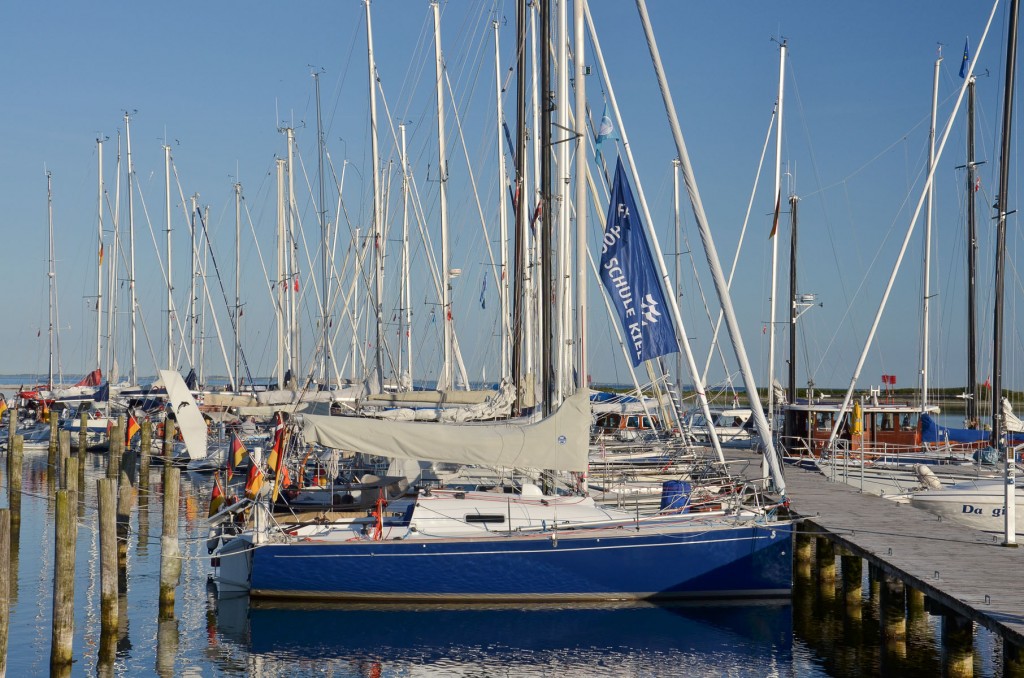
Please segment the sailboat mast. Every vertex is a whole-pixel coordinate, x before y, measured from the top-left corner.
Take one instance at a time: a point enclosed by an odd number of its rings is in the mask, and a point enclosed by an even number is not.
[[[588,388],[587,332],[587,315],[586,311],[587,293],[587,231],[587,208],[586,193],[588,172],[584,56],[584,0],[575,0],[573,4],[574,65],[576,142],[575,193],[576,239],[576,342],[577,389]]]
[[[55,342],[55,317],[56,295],[55,260],[52,197],[52,173],[48,170],[46,171],[47,189],[48,243],[48,280],[49,300],[48,323],[48,342],[49,346],[48,357],[47,390],[53,390]]]
[[[775,403],[774,394],[775,372],[775,358],[777,307],[778,238],[776,233],[781,203],[781,174],[782,132],[785,62],[787,50],[787,43],[784,39],[780,46],[780,59],[776,127],[776,157],[774,182],[775,190],[774,195],[775,199],[772,236],[771,286],[769,290],[770,318],[768,329],[769,346],[768,365],[767,405],[769,431],[775,426]],[[791,304],[795,301],[791,299]]]
[[[295,218],[294,159],[294,129],[286,128],[288,163],[288,194],[287,227],[288,234],[287,255],[288,279],[286,283],[288,295],[289,370],[293,381],[297,381],[299,372],[300,335],[298,329],[297,311],[298,283],[299,279],[296,250]]]
[[[120,131],[118,131],[117,142],[114,208],[112,234],[111,260],[108,269],[108,279],[107,288],[110,292],[110,298],[107,313],[107,355],[108,377],[112,384],[119,380],[119,371],[117,363],[116,347],[117,313],[118,299],[116,291],[118,289],[117,272],[118,255],[120,250],[120,198],[121,176],[121,154]]]
[[[196,285],[198,260],[197,255],[197,245],[196,220],[198,213],[198,194],[193,194],[190,199],[190,226],[191,248],[190,273],[189,320],[190,363],[193,370],[198,366],[197,339],[197,317],[196,312],[197,292]]]
[[[497,202],[499,222],[500,255],[501,269],[499,293],[500,303],[500,329],[501,335],[500,358],[501,364],[500,373],[502,381],[508,379],[511,373],[509,352],[511,341],[509,319],[508,230],[506,202],[507,174],[502,131],[503,117],[502,113],[500,56],[499,41],[499,21],[493,21],[495,82],[496,120],[496,143],[498,170],[499,174],[498,183]]]
[[[550,58],[551,24],[550,0],[540,4],[540,44],[541,96],[539,101],[541,117],[540,128],[540,191],[541,213],[540,250],[542,339],[541,337],[541,374],[543,405],[543,415],[548,416],[553,411],[554,399],[554,380],[552,358],[552,340],[553,328],[552,307],[553,291],[552,278],[553,240],[551,213],[551,183],[552,179],[551,162],[551,62]]]
[[[319,217],[321,228],[321,246],[322,286],[321,290],[322,322],[322,337],[321,384],[329,389],[331,380],[330,355],[330,339],[329,290],[330,268],[329,260],[330,234],[329,216],[327,212],[324,164],[324,152],[325,142],[322,121],[319,72],[313,73],[315,86],[318,150]]]
[[[241,334],[240,319],[241,315],[240,288],[241,269],[240,262],[241,214],[241,194],[242,188],[241,183],[237,182],[233,185],[235,200],[235,285],[233,358],[235,381],[234,390],[239,393],[242,388],[240,353],[240,338]]]
[[[167,299],[166,352],[166,369],[174,371],[173,342],[173,293],[171,223],[171,198],[170,185],[171,163],[171,147],[167,143],[163,146],[165,159],[165,204],[166,226],[166,249]]]
[[[516,0],[516,52],[517,56],[516,109],[515,187],[514,259],[514,285],[513,292],[511,361],[512,377],[515,390],[514,412],[519,413],[523,408],[523,363],[522,348],[524,312],[525,262],[526,251],[525,242],[525,163],[526,147],[525,126],[526,104],[526,0]]]
[[[406,127],[404,123],[400,125],[401,141],[402,182],[403,202],[403,238],[402,261],[402,317],[406,350],[408,385],[409,390],[413,389],[413,349],[411,332],[412,324],[410,266],[409,222],[408,217],[409,187],[408,162],[406,143]]]
[[[103,139],[97,139],[98,192],[97,199],[98,247],[97,288],[96,315],[96,368],[102,368],[102,334],[103,302],[103,265],[104,251],[103,228],[104,221],[103,214],[103,196],[104,192],[103,171]],[[108,370],[103,370],[104,375],[108,375]]]
[[[443,357],[444,361],[442,383],[443,388],[450,389],[454,386],[453,345],[450,270],[450,248],[448,227],[446,146],[443,93],[443,67],[440,30],[440,15],[439,4],[435,1],[431,3],[433,15],[435,52],[435,69],[439,165],[438,169],[439,181],[439,206],[441,226],[442,305],[443,321]]]
[[[978,426],[978,422],[977,359],[976,355],[977,339],[976,281],[977,267],[977,240],[975,216],[976,171],[975,158],[975,79],[972,75],[968,85],[967,175],[967,261],[968,279],[967,302],[967,381],[966,418],[969,426]]]
[[[994,303],[992,395],[992,428],[991,445],[996,448],[1003,443],[1002,382],[1003,309],[1005,265],[1006,223],[1008,197],[1014,87],[1019,6],[1018,0],[1010,0],[1009,19],[1004,87],[999,186],[997,197],[997,224]],[[1015,515],[1015,462],[1013,445],[1005,444],[1005,525],[1004,544],[1011,545],[1016,543]]]
[[[928,186],[926,204],[924,242],[922,320],[922,332],[920,378],[921,402],[922,412],[926,410],[928,403],[928,372],[930,337],[929,327],[930,303],[930,279],[932,224],[934,182]],[[939,77],[942,58],[941,52],[934,65],[932,106],[929,136],[929,173],[932,173],[935,161],[936,121]]]
[[[277,158],[275,163],[277,196],[276,243],[276,283],[274,287],[276,303],[275,309],[276,345],[276,357],[275,372],[277,387],[283,390],[285,366],[284,307],[287,281],[284,268],[285,238],[285,159]]]
[[[375,345],[375,376],[376,390],[382,393],[384,382],[383,347],[384,338],[383,317],[383,285],[384,281],[383,260],[384,249],[382,215],[382,195],[381,197],[376,102],[376,68],[374,54],[370,4],[369,0],[365,3],[368,53],[368,74],[371,138],[373,205],[373,216],[372,229],[374,249],[374,281]],[[442,228],[446,238],[446,208],[444,200],[444,185],[442,176]],[[438,8],[434,2],[435,26],[435,38],[438,34]],[[446,364],[450,364],[450,345],[446,344]],[[438,76],[437,90],[439,98],[441,90],[440,76]],[[450,325],[446,322],[446,342],[451,338],[448,332]],[[435,49],[439,63],[440,47],[438,43]],[[445,271],[447,276],[447,259],[445,259]],[[443,129],[443,123],[439,123],[439,127]]]
[[[131,345],[130,343],[131,358],[130,381],[132,385],[138,385],[136,346],[137,348],[137,319],[135,277],[135,240],[133,210],[133,168],[131,154],[130,127],[130,117],[127,111],[124,116],[126,136],[127,168],[127,199],[129,234],[129,246],[130,252],[129,261],[130,325]]]
[[[571,180],[569,159],[570,139],[564,138],[569,132],[569,106],[568,99],[569,77],[568,48],[568,0],[556,0],[557,26],[555,42],[557,48],[556,81],[554,108],[560,137],[557,146],[557,175],[554,199],[557,205],[557,272],[555,296],[557,303],[557,332],[554,346],[555,362],[555,389],[553,406],[560,404],[564,398],[572,371],[572,364],[570,358],[569,332],[572,326],[571,282],[572,278],[569,256],[570,235],[569,226],[569,185]]]
[[[798,199],[797,195],[791,195],[789,199],[791,211],[791,234],[789,284],[789,306],[790,310],[789,333],[788,397],[789,403],[795,403],[797,395],[797,319],[798,315],[797,298],[797,258],[798,246],[797,213]],[[774,387],[770,387],[768,391],[773,391]]]

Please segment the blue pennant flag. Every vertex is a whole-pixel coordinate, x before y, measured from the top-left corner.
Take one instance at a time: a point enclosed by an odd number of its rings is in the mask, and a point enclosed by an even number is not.
[[[965,44],[962,61],[959,73],[960,78],[965,78],[968,72],[970,62],[969,51],[969,40],[965,38]]]
[[[679,350],[672,322],[667,312],[664,294],[650,251],[639,211],[620,158],[617,163],[611,199],[602,244],[601,279],[618,313],[634,368],[641,363]]]
[[[598,131],[595,140],[595,156],[598,161],[601,159],[603,142],[607,140],[618,140],[618,136],[614,134],[614,126],[612,120],[609,115],[607,104],[605,104],[598,128]]]

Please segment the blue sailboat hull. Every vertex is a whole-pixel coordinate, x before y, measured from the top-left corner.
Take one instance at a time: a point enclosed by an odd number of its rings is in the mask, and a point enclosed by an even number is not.
[[[792,580],[791,523],[770,526],[715,527],[697,531],[672,530],[635,532],[621,529],[582,535],[569,533],[470,539],[409,540],[262,544],[252,550],[250,592],[253,597],[423,601],[454,600],[588,600],[789,596]]]

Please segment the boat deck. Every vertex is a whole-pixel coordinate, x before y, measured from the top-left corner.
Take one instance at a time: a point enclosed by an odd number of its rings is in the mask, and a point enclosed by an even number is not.
[[[986,533],[940,519],[929,512],[873,495],[865,494],[841,482],[832,482],[818,472],[791,467],[786,469],[787,490],[794,512],[804,517],[813,529],[826,532],[832,540],[959,614],[1005,636],[1019,646],[1024,644],[1024,588],[1019,583],[1024,564],[1024,548],[1004,547],[1002,535]]]

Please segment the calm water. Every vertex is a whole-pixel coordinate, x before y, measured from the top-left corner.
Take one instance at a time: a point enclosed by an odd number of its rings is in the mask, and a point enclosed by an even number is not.
[[[938,643],[940,618],[927,614],[908,625],[908,640],[901,648],[880,647],[878,613],[866,583],[860,621],[846,616],[842,595],[798,584],[792,601],[736,604],[550,606],[418,607],[320,606],[287,607],[255,603],[243,598],[219,600],[209,583],[204,528],[210,477],[183,474],[179,524],[185,559],[174,621],[157,622],[161,488],[159,466],[151,474],[151,495],[137,494],[130,542],[127,593],[121,600],[121,624],[112,665],[100,665],[99,574],[95,479],[104,476],[106,455],[92,454],[87,457],[86,488],[77,541],[75,662],[72,675],[212,675],[461,676],[779,676],[942,675],[945,658]],[[46,451],[27,449],[16,595],[12,605],[8,675],[45,675],[48,671],[53,568],[51,478],[46,466]],[[986,631],[977,631],[974,675],[999,675],[1000,646]]]

